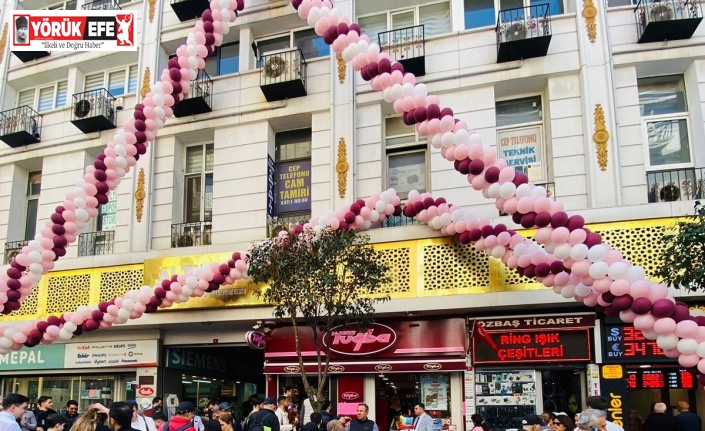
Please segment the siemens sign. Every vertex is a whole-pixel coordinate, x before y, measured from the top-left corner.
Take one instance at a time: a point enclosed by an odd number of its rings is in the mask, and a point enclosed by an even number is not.
[[[167,349],[167,367],[172,368],[190,371],[201,371],[205,370],[219,372],[226,372],[228,369],[226,358],[213,356],[206,353],[192,350],[180,349]]]

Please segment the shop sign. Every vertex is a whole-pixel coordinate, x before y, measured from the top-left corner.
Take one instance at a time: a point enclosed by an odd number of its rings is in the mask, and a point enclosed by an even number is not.
[[[696,387],[695,382],[695,375],[690,371],[686,369],[671,369],[665,370],[649,369],[643,370],[627,370],[627,387],[630,389],[693,389]]]
[[[276,213],[284,213],[310,210],[311,206],[311,160],[294,162],[280,163],[275,166],[275,201]]]
[[[525,173],[531,182],[544,181],[543,157],[543,135],[541,126],[534,126],[524,128],[499,131],[497,137],[498,147],[497,145],[498,156],[506,160],[508,165],[515,168],[515,170]]]
[[[189,371],[200,371],[204,370],[222,373],[228,371],[228,366],[226,358],[213,356],[203,352],[183,349],[167,349],[167,367]]]
[[[353,401],[358,399],[359,398],[359,394],[356,392],[352,391],[348,391],[343,393],[342,392],[341,397],[342,399],[348,401]]]
[[[332,329],[324,335],[323,340],[324,344],[334,352],[343,355],[370,355],[381,352],[388,349],[394,345],[397,340],[397,334],[391,327],[377,323],[369,323],[362,331],[358,324],[351,324],[341,325]]]
[[[595,318],[594,314],[586,314],[582,315],[566,315],[562,316],[552,315],[530,316],[490,319],[476,319],[473,324],[482,326],[487,330],[523,330],[570,328],[584,328],[593,327],[595,323]]]
[[[532,362],[550,362],[583,361],[589,362],[592,358],[590,346],[590,329],[564,329],[524,331],[503,330],[497,331],[484,330],[479,324],[472,337],[473,349],[473,364],[502,364]]]
[[[624,378],[605,378],[605,372],[604,368],[609,366],[602,366],[602,378],[600,382],[600,388],[601,392],[608,400],[607,419],[619,426],[624,427],[626,422],[625,417],[628,416],[628,405],[625,396],[628,392],[626,381]],[[620,371],[617,373],[612,370],[608,371],[612,375],[619,374],[623,376],[622,365],[610,366],[613,367],[619,367]]]
[[[284,367],[284,372],[287,373],[299,373],[301,370],[302,369],[298,366],[286,366],[288,367]]]
[[[393,369],[392,365],[386,364],[379,364],[375,366],[375,370],[378,371],[384,372],[385,371],[390,371]]]
[[[123,341],[96,343],[75,343],[66,345],[65,354],[65,368],[71,368],[127,367],[136,367],[157,366],[157,357],[158,345],[156,340],[136,340],[134,341]]]
[[[605,365],[602,370],[603,378],[606,379],[619,379],[623,378],[623,371],[621,366],[617,365]]]
[[[438,363],[427,363],[422,367],[426,370],[432,371],[433,370],[441,370],[442,368],[442,364]]]
[[[154,395],[155,391],[153,388],[149,387],[140,387],[138,390],[138,394],[141,396],[146,397]]]
[[[256,330],[254,331],[247,331],[245,338],[247,343],[250,348],[257,350],[263,350],[267,347],[266,336],[263,331]]]
[[[0,370],[4,371],[21,370],[60,369],[64,369],[64,360],[65,344],[59,344],[41,345],[41,344],[30,349],[26,348],[16,351],[0,354]]]
[[[345,370],[345,367],[341,365],[331,365],[328,367],[328,371],[333,373],[337,373],[342,372]]]
[[[654,362],[662,363],[667,362],[675,363],[675,360],[665,356],[662,350],[655,341],[646,339],[641,331],[634,328],[634,326],[626,324],[614,324],[606,323],[603,333],[604,359],[604,363],[632,363],[636,362],[650,364]]]

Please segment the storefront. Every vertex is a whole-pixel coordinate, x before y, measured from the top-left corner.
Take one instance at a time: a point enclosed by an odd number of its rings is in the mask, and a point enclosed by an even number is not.
[[[393,422],[409,423],[415,403],[425,403],[427,412],[433,417],[436,429],[452,429],[462,423],[462,373],[467,369],[466,354],[466,327],[464,318],[444,318],[439,319],[414,319],[380,320],[361,329],[358,325],[341,326],[324,335],[320,335],[322,342],[329,343],[331,350],[328,392],[336,414],[354,415],[358,404],[365,403],[370,406],[370,417],[376,421],[381,431],[389,430]],[[276,328],[270,335],[265,352],[265,372],[268,376],[268,396],[274,396],[281,393],[284,386],[295,386],[301,394],[300,371],[292,327]],[[315,344],[308,328],[303,327],[300,334],[305,371],[315,378],[317,369]]]
[[[117,400],[134,400],[140,403],[151,403],[151,399],[157,392],[156,380],[157,372],[158,344],[157,340],[134,340],[41,345],[0,355],[0,394],[17,392],[27,395],[33,403],[40,396],[52,396],[56,409],[63,409],[69,400],[76,400],[79,404],[79,411],[85,411],[91,403],[110,403]]]
[[[494,430],[521,428],[521,418],[530,413],[540,414],[545,411],[566,413],[572,416],[581,408],[586,391],[585,378],[586,367],[594,358],[593,342],[594,314],[577,314],[513,316],[500,318],[470,320],[472,371],[465,374],[466,420],[474,413],[480,413]],[[466,423],[466,429],[472,428],[471,424]]]
[[[677,361],[666,357],[655,341],[648,340],[630,324],[608,318],[604,323],[602,334],[603,352],[603,363],[600,384],[602,393],[620,401],[620,408],[608,412],[613,421],[622,422],[625,430],[631,429],[629,410],[634,411],[644,418],[650,413],[654,402],[663,402],[673,410],[679,401],[689,402],[691,412],[698,413],[696,398],[697,392],[697,378],[693,371],[680,367]],[[637,416],[632,414],[632,418]]]

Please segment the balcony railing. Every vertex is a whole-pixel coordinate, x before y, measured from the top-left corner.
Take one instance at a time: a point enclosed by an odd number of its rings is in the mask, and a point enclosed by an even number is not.
[[[496,30],[498,62],[503,62],[537,57],[546,56],[551,37],[551,21],[549,4],[539,4],[530,6],[499,11],[498,16]]]
[[[78,253],[78,257],[85,256],[108,255],[113,253],[114,247],[114,231],[99,231],[95,232],[85,233],[79,235]]]
[[[307,64],[302,52],[299,48],[294,49],[263,54],[260,59],[261,74],[260,75],[260,87],[267,101],[276,101],[305,96],[307,94],[306,89]]]
[[[26,240],[22,241],[10,241],[6,242],[5,247],[4,260],[4,264],[9,264],[16,255],[19,254],[23,247],[27,245],[29,241]]]
[[[82,10],[122,10],[118,3],[114,0],[96,0],[89,3],[82,5]]]
[[[412,217],[408,217],[403,214],[398,216],[390,216],[386,218],[382,224],[382,227],[386,228],[387,227],[395,227],[416,225],[423,224],[419,222],[416,218]]]
[[[83,132],[88,133],[116,128],[115,122],[116,118],[115,111],[115,99],[106,88],[97,89],[73,94],[73,105],[71,117],[71,122]]]
[[[207,245],[211,245],[211,233],[212,225],[210,221],[199,221],[201,222],[196,222],[173,224],[171,226],[171,236],[172,248],[186,247]]]
[[[648,199],[649,203],[661,202],[684,201],[700,199],[705,199],[705,168],[687,168],[680,169],[647,173]]]
[[[189,92],[184,99],[178,102],[174,107],[174,116],[181,117],[207,113],[212,111],[213,83],[206,70],[200,70],[195,80],[191,81],[191,87]]]
[[[299,213],[295,214],[292,214],[276,216],[268,221],[268,237],[275,237],[280,231],[285,230],[289,231],[297,224],[302,224],[308,222],[311,217],[311,213]]]
[[[390,60],[400,62],[404,67],[405,71],[413,73],[417,76],[421,76],[425,75],[425,40],[424,25],[417,25],[417,26],[395,29],[378,34],[380,49],[387,52],[390,56]]]
[[[43,116],[28,106],[22,106],[20,107],[0,112],[0,138],[8,145],[14,148],[39,142],[41,137],[42,120]]]
[[[696,0],[639,0],[635,9],[637,33],[639,43],[645,43],[659,41],[689,39],[694,33],[703,17],[700,2]]]

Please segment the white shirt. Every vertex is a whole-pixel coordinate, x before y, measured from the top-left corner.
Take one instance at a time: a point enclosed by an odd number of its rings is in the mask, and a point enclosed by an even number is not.
[[[288,413],[280,408],[275,409],[275,413],[279,421],[280,427],[280,431],[290,431],[294,428],[293,427],[290,423],[288,417]]]
[[[0,431],[22,431],[18,423],[16,418],[8,412],[1,411],[0,414]]]
[[[301,418],[303,421],[303,425],[305,425],[311,421],[310,416],[310,414],[314,412],[315,411],[312,406],[310,399],[311,398],[306,398],[303,402],[302,410],[301,414]]]
[[[131,426],[135,429],[141,431],[157,431],[157,428],[152,418],[142,415],[138,415],[136,421],[131,422]]]
[[[612,422],[608,421],[606,421],[606,430],[609,431],[624,431],[624,430],[621,426],[617,425]]]

